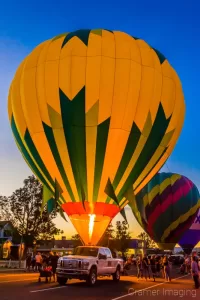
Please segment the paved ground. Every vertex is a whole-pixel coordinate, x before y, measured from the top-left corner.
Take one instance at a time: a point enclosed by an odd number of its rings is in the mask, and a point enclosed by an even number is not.
[[[37,282],[38,274],[6,274],[0,273],[0,300],[7,300],[26,299],[30,300],[34,299],[41,300],[48,297],[48,300],[66,299],[73,300],[98,300],[102,299],[111,300],[129,300],[133,299],[140,300],[148,299],[150,297],[155,297],[159,300],[171,300],[172,297],[184,298],[184,300],[188,300],[194,298],[200,299],[200,291],[193,290],[193,283],[190,275],[179,275],[175,270],[173,277],[177,277],[170,283],[166,283],[160,278],[154,282],[151,280],[141,280],[138,282],[135,276],[122,276],[120,282],[116,284],[110,279],[100,279],[95,287],[90,288],[83,282],[72,280],[66,286],[61,287],[56,283],[49,283],[47,284],[43,282],[39,283]]]

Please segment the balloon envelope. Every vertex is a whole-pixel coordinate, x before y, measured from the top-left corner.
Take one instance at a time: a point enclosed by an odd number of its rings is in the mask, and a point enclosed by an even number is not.
[[[131,207],[136,218],[140,224],[149,235],[157,243],[160,248],[167,249],[173,249],[173,248],[183,235],[186,230],[190,227],[196,217],[200,204],[200,198],[198,190],[194,183],[184,176],[178,174],[168,173],[158,173],[133,199]]]
[[[185,253],[190,254],[195,246],[200,240],[200,209],[194,221],[189,230],[186,231],[179,242],[179,244],[183,249]]]
[[[104,30],[79,30],[57,36],[40,44],[27,56],[19,67],[11,84],[9,95],[8,109],[11,126],[16,142],[24,158],[34,173],[49,191],[55,193],[55,180],[62,191],[59,202],[63,209],[69,216],[85,243],[96,244],[111,220],[127,203],[124,195],[129,187],[134,185],[134,189],[137,193],[158,171],[171,153],[178,138],[183,124],[185,108],[181,84],[177,74],[163,55],[144,41],[133,37],[123,32]],[[93,235],[89,237],[89,230],[93,225]]]

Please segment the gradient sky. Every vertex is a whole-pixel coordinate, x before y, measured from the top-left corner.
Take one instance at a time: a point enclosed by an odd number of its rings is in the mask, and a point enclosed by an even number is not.
[[[37,0],[33,1],[17,0],[1,1],[0,12],[0,140],[1,144],[0,151],[0,195],[9,195],[17,188],[21,186],[24,178],[32,173],[22,158],[14,142],[7,117],[7,97],[10,83],[18,66],[24,57],[32,51],[39,43],[61,33],[76,30],[82,28],[103,28],[123,31],[143,39],[163,53],[180,76],[184,91],[186,106],[186,116],[183,130],[176,147],[163,170],[180,173],[189,177],[200,189],[200,161],[199,157],[200,141],[199,137],[200,129],[199,115],[200,109],[200,60],[199,56],[200,50],[200,0],[189,1],[177,0],[160,1],[146,0],[110,0],[92,1],[82,0],[65,1]],[[127,210],[130,228],[134,237],[140,230],[129,209]],[[60,228],[64,229],[66,235],[70,236],[73,231],[72,226],[58,219],[57,223]]]

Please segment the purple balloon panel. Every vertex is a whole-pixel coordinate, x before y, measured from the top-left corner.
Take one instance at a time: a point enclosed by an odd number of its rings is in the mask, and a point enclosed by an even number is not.
[[[185,245],[191,245],[193,248],[200,240],[200,209],[198,213],[198,214],[189,230],[186,231],[179,242],[179,244],[183,249]]]

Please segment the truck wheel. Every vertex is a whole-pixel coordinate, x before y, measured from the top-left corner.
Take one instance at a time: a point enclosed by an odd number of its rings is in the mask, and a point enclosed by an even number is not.
[[[117,267],[116,272],[112,275],[113,277],[113,281],[118,282],[120,279],[120,269],[121,268]]]
[[[93,268],[90,270],[90,274],[88,276],[87,280],[87,284],[90,286],[94,286],[97,280],[97,272],[95,268]]]
[[[62,278],[58,277],[57,280],[57,281],[59,284],[60,285],[65,285],[67,283],[67,279],[66,278]]]

